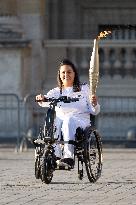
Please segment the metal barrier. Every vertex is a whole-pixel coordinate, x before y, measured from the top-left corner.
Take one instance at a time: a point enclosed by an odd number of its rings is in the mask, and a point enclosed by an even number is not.
[[[10,142],[13,141],[13,138],[16,139],[16,146],[17,152],[19,147],[20,133],[20,102],[18,96],[15,94],[0,94],[0,138],[4,140],[5,140],[7,137]]]
[[[28,145],[30,141],[34,138],[37,138],[38,135],[41,127],[43,127],[45,119],[45,115],[47,108],[43,108],[38,105],[36,101],[35,103],[35,96],[37,95],[31,94],[33,95],[29,95],[24,98],[24,116],[22,116],[23,121],[22,124],[24,121],[23,130],[23,136],[20,145],[20,151],[27,150]]]
[[[45,115],[47,108],[42,108],[44,107],[39,106],[37,102],[35,102],[35,97],[36,95],[32,94],[34,95],[29,95],[25,97],[24,102],[24,115],[25,123],[24,127],[25,133],[28,133],[29,130],[32,130],[33,134],[33,137],[36,137],[39,133],[40,127],[43,126],[45,119]]]
[[[109,97],[104,96],[100,96],[99,99],[99,100],[101,107],[101,112],[98,117],[97,121],[97,125],[98,129],[102,135],[104,139],[117,140],[127,140],[128,135],[127,137],[128,130],[132,128],[136,128],[136,97],[119,97],[107,96]]]
[[[41,127],[43,127],[45,119],[45,114],[48,108],[43,108],[38,105],[35,101],[35,94],[26,96],[23,102],[20,101],[17,95],[13,94],[0,94],[0,138],[7,139],[11,142],[13,138],[16,140],[16,148],[22,151],[24,146],[27,150],[28,143],[28,139],[37,138]],[[125,97],[99,96],[99,102],[101,106],[101,110],[100,114],[96,118],[96,125],[98,130],[101,134],[104,140],[114,140],[118,141],[124,139],[122,140],[127,140],[127,136],[128,132],[131,128],[136,128],[136,97]]]
[[[136,97],[127,97],[103,96],[99,96],[99,102],[101,106],[101,110],[100,114],[96,117],[96,125],[104,140],[108,139],[109,140],[122,140],[120,139],[126,140],[127,138],[127,133],[130,128],[136,127]],[[47,109],[48,108],[43,108],[38,105],[35,101],[35,95],[30,95],[32,96],[27,96],[25,100],[25,119],[26,124],[25,127],[26,133],[29,133],[30,129],[33,133],[33,136],[37,136],[39,132],[40,128],[40,126],[43,126],[45,117],[45,113]]]

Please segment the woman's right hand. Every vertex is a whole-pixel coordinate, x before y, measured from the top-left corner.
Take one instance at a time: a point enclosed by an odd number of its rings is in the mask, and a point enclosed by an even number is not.
[[[41,94],[40,94],[36,96],[36,101],[38,101],[41,102],[39,101],[43,102],[45,98],[45,96]]]

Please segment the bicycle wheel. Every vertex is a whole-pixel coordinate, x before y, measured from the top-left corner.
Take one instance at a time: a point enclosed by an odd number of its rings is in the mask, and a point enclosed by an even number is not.
[[[36,158],[35,163],[35,175],[36,179],[39,179],[40,177],[40,159]]]
[[[102,145],[101,138],[98,132],[97,131],[92,129],[91,126],[89,127],[87,127],[84,132],[85,141],[84,142],[84,161],[88,178],[90,182],[96,182],[101,175],[102,169]]]
[[[41,164],[41,180],[47,184],[49,184],[51,181],[53,177],[53,173],[54,169],[53,159],[52,155],[48,154],[46,154],[45,157],[44,156]]]

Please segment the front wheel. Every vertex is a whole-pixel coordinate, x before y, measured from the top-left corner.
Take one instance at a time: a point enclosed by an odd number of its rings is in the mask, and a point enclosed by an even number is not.
[[[52,155],[48,154],[46,156],[45,154],[45,158],[44,156],[41,164],[41,180],[47,184],[49,184],[51,181],[53,177],[54,165],[54,161]]]
[[[40,177],[40,159],[38,158],[36,158],[35,163],[35,175],[36,179],[39,179]]]
[[[101,138],[98,132],[97,131],[92,129],[90,125],[89,127],[86,128],[84,132],[85,141],[84,146],[84,160],[87,174],[89,181],[94,183],[95,182],[98,180],[101,175],[102,169],[102,145]]]

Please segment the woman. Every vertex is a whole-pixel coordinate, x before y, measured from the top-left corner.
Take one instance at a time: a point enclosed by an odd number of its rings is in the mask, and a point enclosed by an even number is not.
[[[70,60],[64,59],[60,64],[60,66],[58,72],[57,81],[58,79],[58,87],[55,88],[51,90],[46,94],[48,95],[41,95],[41,94],[36,96],[36,100],[41,100],[41,101],[45,98],[50,98],[52,97],[57,98],[61,96],[75,97],[79,97],[79,101],[75,102],[67,103],[59,102],[56,107],[56,119],[55,121],[57,129],[55,134],[57,138],[60,138],[62,133],[64,141],[74,140],[75,138],[76,129],[79,127],[85,129],[86,126],[90,125],[90,113],[94,115],[97,115],[100,111],[100,106],[97,101],[97,99],[95,95],[92,96],[90,101],[89,97],[90,93],[88,84],[82,84],[80,83],[77,71],[74,65]],[[61,162],[67,163],[68,165],[72,167],[74,163],[74,146],[71,144],[66,143],[64,144],[64,148],[63,159],[62,157],[61,148],[60,150],[60,145],[56,145],[55,150],[56,157],[61,160]],[[48,106],[48,103],[44,102],[39,102],[39,105],[44,107]]]

